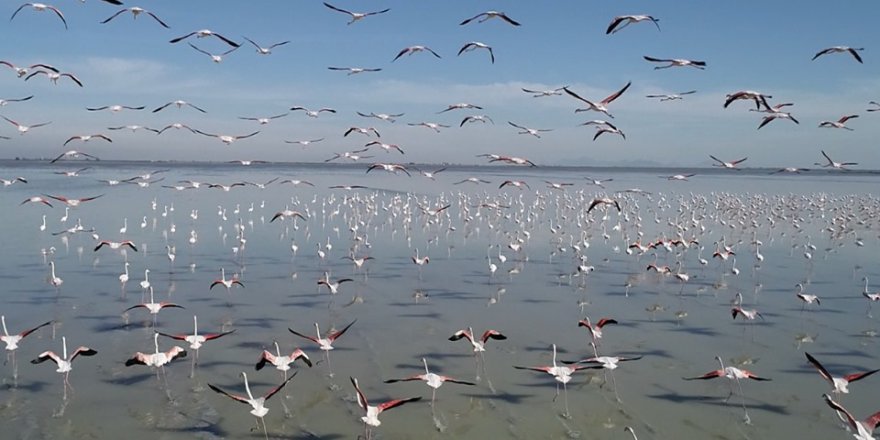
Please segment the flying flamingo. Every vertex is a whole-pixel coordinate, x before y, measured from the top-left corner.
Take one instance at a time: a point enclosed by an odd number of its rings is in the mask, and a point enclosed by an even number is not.
[[[194,326],[194,330],[193,334],[171,334],[158,332],[158,334],[172,339],[184,341],[189,343],[191,349],[195,350],[195,360],[198,360],[199,350],[202,345],[208,341],[216,339],[234,333],[235,329],[229,331],[214,333],[209,333],[199,334],[197,317],[195,314],[193,317]]]
[[[385,13],[391,10],[388,8],[382,10],[364,13],[351,12],[337,7],[330,4],[326,2],[322,3],[329,9],[349,15],[352,19],[346,25],[350,25],[369,16],[377,15]]]
[[[596,343],[592,341],[590,343],[594,352],[594,357],[582,359],[576,362],[578,364],[589,364],[593,365],[593,368],[601,368],[611,372],[612,381],[612,385],[614,388],[615,396],[618,402],[621,401],[617,392],[617,387],[614,374],[614,370],[618,368],[620,362],[638,360],[642,358],[642,356],[627,357],[621,356],[600,356],[598,352]]]
[[[880,369],[878,369],[862,372],[849,374],[844,376],[832,376],[823,365],[810,354],[805,352],[806,357],[809,363],[818,370],[819,374],[832,385],[833,389],[832,391],[835,395],[846,394],[850,393],[848,387],[850,383],[863,379],[880,371]]]
[[[823,394],[823,398],[829,406],[840,414],[844,415],[849,426],[850,431],[857,440],[874,440],[873,432],[880,423],[880,410],[863,421],[856,420],[848,410],[834,400],[827,394]]]
[[[236,401],[250,405],[253,409],[249,412],[256,417],[258,421],[262,426],[265,438],[268,440],[268,435],[264,417],[269,411],[264,405],[269,399],[277,393],[291,380],[295,377],[296,372],[279,385],[274,388],[261,397],[255,399],[250,389],[246,373],[242,372],[241,374],[243,378],[247,397],[230,393],[212,384],[208,384],[209,388],[216,392],[224,395]]]
[[[317,281],[317,285],[322,285],[326,286],[331,294],[337,294],[339,288],[342,283],[347,282],[353,282],[354,280],[350,278],[344,278],[334,281],[333,282],[330,278],[329,272],[325,272],[323,278]]]
[[[161,369],[164,375],[164,366],[179,357],[186,357],[186,350],[179,346],[175,346],[165,352],[160,352],[158,342],[159,332],[154,333],[154,341],[155,353],[149,353],[137,352],[124,363],[126,367],[137,365],[144,365]],[[159,370],[157,370],[157,380]]]
[[[591,338],[593,342],[597,342],[603,337],[602,329],[605,325],[610,324],[618,324],[618,321],[612,318],[601,318],[594,326],[591,322],[589,316],[583,320],[578,321],[578,327],[585,327],[590,334]]]
[[[290,370],[290,365],[294,363],[296,360],[301,358],[305,364],[312,368],[312,362],[306,353],[302,350],[298,348],[292,351],[290,355],[282,355],[277,341],[275,341],[276,355],[264,349],[261,354],[260,359],[255,366],[255,370],[259,371],[268,363],[273,365],[284,374],[284,379],[287,380],[287,371]]]
[[[443,383],[447,382],[465,385],[476,385],[475,383],[452,378],[448,376],[440,375],[430,372],[425,358],[422,358],[423,364],[425,368],[425,374],[418,374],[399,379],[391,379],[383,381],[386,383],[394,383],[404,381],[413,381],[420,380],[426,382],[427,385],[432,388],[432,407],[435,400],[436,390],[441,387]]]
[[[365,438],[368,440],[372,439],[371,434],[370,427],[377,427],[381,425],[381,421],[378,418],[379,414],[385,411],[402,405],[411,402],[418,401],[422,397],[414,397],[402,399],[397,399],[386,401],[374,406],[370,405],[364,394],[359,387],[357,379],[353,377],[349,377],[355,389],[357,396],[358,406],[365,411],[365,415],[361,417],[365,427]]]
[[[67,401],[67,388],[73,389],[69,383],[69,374],[72,369],[72,363],[79,355],[90,356],[97,354],[97,351],[85,346],[81,346],[75,349],[68,358],[68,353],[66,341],[66,337],[62,337],[62,357],[51,351],[46,351],[42,353],[36,358],[30,361],[33,364],[39,364],[49,359],[57,365],[56,372],[63,374],[64,393],[63,400]]]
[[[588,108],[582,109],[576,109],[575,112],[588,111],[592,110],[606,114],[609,117],[613,118],[613,115],[610,114],[607,108],[609,104],[621,96],[630,86],[632,82],[628,82],[626,85],[616,92],[603,99],[602,101],[595,103],[583,98],[566,87],[562,89],[568,94],[576,99],[585,102],[588,106]]]
[[[153,315],[154,324],[160,310],[164,308],[179,308],[183,309],[184,307],[175,303],[167,302],[163,301],[158,303],[154,302],[153,288],[150,285],[149,290],[149,297],[151,301],[134,305],[124,310],[123,313],[130,311],[137,308],[144,308],[148,310],[151,315]]]
[[[0,341],[5,342],[5,348],[7,351],[7,360],[11,358],[13,366],[13,375],[14,381],[17,381],[17,364],[15,358],[15,350],[17,350],[19,343],[26,337],[37,330],[53,323],[53,321],[49,321],[29,329],[23,331],[17,334],[10,335],[6,327],[5,316],[0,315],[0,323],[2,323],[2,327],[3,333],[0,337]]]
[[[597,368],[593,366],[579,365],[557,365],[557,352],[556,345],[552,343],[552,365],[548,366],[527,367],[514,365],[513,368],[517,369],[537,371],[547,373],[553,376],[556,381],[556,394],[553,400],[555,401],[559,394],[559,382],[563,385],[565,404],[565,413],[562,415],[567,418],[570,417],[567,395],[567,384],[571,379],[571,375],[577,371],[585,369]]]
[[[62,13],[57,7],[50,5],[39,3],[25,3],[20,6],[16,10],[11,16],[10,21],[12,21],[19,12],[26,7],[31,7],[34,11],[39,12],[47,11],[48,10],[54,12],[59,18],[63,22],[65,29],[69,29],[67,23]]]
[[[653,22],[659,31],[660,29],[659,24],[659,20],[649,15],[624,15],[620,16],[616,16],[611,22],[606,30],[606,35],[615,33],[633,23],[638,23],[644,21],[649,21]]]
[[[243,288],[244,286],[236,276],[234,276],[230,279],[225,279],[225,268],[221,268],[221,278],[213,281],[210,286],[209,290],[213,289],[217,285],[221,285],[227,289],[227,293],[231,289],[233,285],[237,285]]]
[[[483,356],[483,352],[485,352],[485,345],[489,339],[501,340],[505,340],[508,338],[498,331],[491,329],[486,330],[479,339],[475,339],[472,327],[456,331],[453,335],[448,338],[451,341],[456,341],[464,338],[468,340],[472,345],[475,358],[476,368],[477,369],[476,380],[479,381],[480,377],[479,373],[480,369],[480,360],[483,360],[483,368],[485,371],[485,362]]]
[[[340,330],[328,332],[323,338],[321,335],[318,323],[315,323],[315,327],[317,336],[315,337],[306,335],[295,331],[289,328],[288,330],[292,333],[303,338],[310,340],[319,345],[319,349],[325,352],[325,355],[327,359],[329,375],[331,378],[333,375],[332,369],[330,363],[329,351],[334,349],[332,344],[350,328],[357,320],[356,319]]]
[[[701,376],[686,378],[682,378],[685,380],[707,380],[721,377],[736,381],[739,388],[745,415],[745,421],[748,425],[750,422],[745,403],[745,397],[742,390],[740,379],[749,379],[759,381],[769,381],[771,379],[758,376],[748,370],[744,370],[731,366],[725,367],[720,356],[714,357],[720,363],[720,369],[709,372]],[[730,393],[725,400],[725,404],[730,398],[734,392],[731,384]]]

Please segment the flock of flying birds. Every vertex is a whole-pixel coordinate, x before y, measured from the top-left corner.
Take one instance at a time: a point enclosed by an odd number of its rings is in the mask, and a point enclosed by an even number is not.
[[[406,217],[412,223],[421,218],[423,228],[454,231],[453,220],[466,226],[470,221],[509,222],[512,216],[505,212],[517,206],[523,211],[538,208],[550,197],[541,195],[534,207],[528,207],[517,197],[489,196],[472,204],[461,201],[457,204],[442,197],[431,202],[419,203],[416,211],[402,199],[394,199],[384,209]],[[605,226],[606,220],[616,212],[619,219],[614,232],[633,227],[634,219],[640,218],[637,197],[651,197],[650,193],[635,189],[616,196],[586,197],[582,191],[578,196],[565,195],[565,190],[574,183],[546,181],[547,190],[560,192],[565,204],[576,206],[572,211],[578,226]],[[586,369],[607,369],[614,382],[614,370],[623,362],[640,360],[641,356],[601,356],[599,349],[604,326],[618,324],[615,318],[604,318],[594,323],[587,317],[577,323],[588,332],[593,355],[576,361],[557,363],[557,346],[552,346],[552,362],[548,365],[514,367],[550,375],[564,390],[566,402],[565,415],[569,415],[566,386],[576,372]],[[217,393],[249,406],[268,439],[264,417],[269,411],[268,400],[282,390],[297,374],[291,367],[298,359],[311,368],[312,362],[306,351],[298,348],[286,356],[276,341],[274,350],[262,350],[255,365],[257,371],[271,364],[283,374],[283,380],[260,397],[251,392],[246,372],[241,373],[245,395],[212,384],[208,387]],[[210,341],[232,334],[235,330],[199,333],[198,321],[195,315],[193,333],[170,333],[158,330],[153,334],[151,350],[133,353],[124,366],[146,365],[164,373],[164,367],[179,358],[194,354],[197,358],[200,347]],[[656,262],[648,265],[647,270],[677,280],[684,287],[691,277],[683,271],[687,251],[692,245],[700,248],[699,264],[709,264],[702,256],[702,248],[695,236],[685,238],[686,224],[695,229],[703,227],[702,220],[695,216],[678,224],[678,239],[662,238],[649,242],[627,235],[627,254],[639,255],[663,249],[676,257],[675,268]],[[872,370],[835,377],[812,355],[806,354],[807,361],[830,383],[834,397],[825,393],[824,400],[840,417],[846,428],[859,440],[874,439],[872,432],[880,422],[880,411],[865,420],[858,420],[834,398],[849,392],[848,384],[865,378],[880,370]],[[206,28],[184,34],[169,41],[173,44],[185,41],[194,50],[209,57],[214,63],[221,63],[224,57],[239,49],[242,43]],[[796,124],[800,123],[787,109],[792,103],[774,103],[770,94],[744,90],[728,94],[723,104],[724,109],[741,100],[753,102],[755,107],[748,110],[762,114],[758,130],[777,119],[786,119]],[[632,82],[628,82],[616,92],[598,101],[586,98],[567,86],[549,90],[521,89],[536,98],[568,95],[580,106],[574,112],[596,112],[614,120],[609,107],[629,90]],[[366,154],[375,148],[401,155],[406,154],[400,145],[382,142],[378,128],[351,126],[341,136],[363,136],[369,140],[361,149],[335,153],[326,162],[341,160],[354,161],[374,157]],[[370,403],[355,377],[350,382],[358,406],[362,409],[366,438],[372,438],[371,429],[380,426],[379,416],[381,412],[422,399],[413,397]],[[61,337],[61,353],[49,350],[36,356],[31,363],[53,362],[63,377],[64,400],[67,400],[68,380],[75,358],[98,355],[97,350],[84,345],[68,351],[66,337]],[[47,63],[20,66],[8,60],[0,62],[25,82],[43,75],[55,84],[65,79],[80,87],[85,86],[78,76]],[[322,332],[316,322],[314,335],[301,329],[288,328],[290,333],[312,343],[326,355],[324,360],[331,375],[330,354],[334,343],[357,322],[353,321],[340,329]],[[214,138],[227,145],[259,135],[259,131],[236,135],[211,133],[179,122],[159,129],[139,125],[113,126],[108,130],[143,130],[159,135],[172,128]],[[478,378],[487,342],[508,339],[501,331],[489,329],[481,334],[468,327],[452,333],[450,340],[466,339],[470,344],[478,367]],[[95,239],[94,252],[139,252],[138,245],[130,239],[109,240],[79,223],[59,233],[64,236],[90,231]],[[125,313],[144,310],[154,318],[165,308],[184,308],[180,304],[155,300],[149,278],[150,269],[145,269],[141,286],[143,301],[125,309]],[[691,381],[726,377],[742,391],[740,380],[748,379],[762,381],[769,379],[739,367],[728,365],[718,356],[719,368],[703,375],[684,378]],[[424,381],[432,390],[432,406],[438,388],[446,382],[472,386],[477,383],[432,373],[426,359],[422,359],[425,372],[385,381],[389,383],[404,381]],[[2,316],[3,334],[0,338],[6,345],[7,354],[11,358],[16,382],[18,373],[14,355],[23,339],[35,332],[55,323],[48,321],[16,333],[10,333]],[[78,198],[55,194],[31,196],[20,204],[41,204],[50,208],[59,202],[69,209],[75,209],[104,195]],[[236,187],[251,186],[262,189],[280,179],[276,178],[264,183],[238,182],[226,184],[216,183],[209,184],[188,180],[162,187],[175,190],[195,190],[202,187],[217,188],[227,192]],[[275,213],[269,222],[293,223],[295,231],[299,222],[310,223],[320,214],[315,208],[296,209],[287,207]],[[624,15],[612,18],[605,34],[614,34],[634,24],[649,23],[660,29],[659,19],[649,15]],[[585,277],[596,268],[587,263],[585,250],[589,245],[587,238],[571,235],[570,248],[579,256],[575,274]],[[38,3],[24,3],[13,12],[10,20],[29,12],[53,14],[67,29],[68,23],[59,7]],[[358,222],[350,225],[353,238],[349,255],[342,257],[349,260],[359,269],[374,257],[358,254],[365,240],[358,231]],[[644,55],[646,61],[659,64],[654,69],[683,68],[707,69],[707,61],[658,58]],[[158,170],[144,175],[103,181],[111,186],[127,183],[145,188],[164,179],[156,176],[167,170]],[[495,20],[514,27],[523,25],[503,12],[487,11],[464,19],[459,25]],[[126,7],[110,15],[100,23],[107,24],[126,12],[135,18],[144,14],[164,28],[171,28],[159,15],[139,7]],[[390,8],[368,12],[353,12],[324,2],[329,10],[349,16],[348,26],[361,20],[389,13]],[[755,320],[764,318],[757,310],[744,307],[742,297],[738,296],[731,307],[733,319]],[[722,241],[717,242],[713,257],[724,263],[731,257],[734,265],[730,269],[736,275],[736,246]],[[620,128],[608,121],[596,119],[581,124],[596,127],[594,141],[604,134],[626,136]],[[537,166],[530,159],[509,155],[480,154],[490,162],[519,166]],[[509,240],[508,248],[520,256],[528,242],[529,230],[519,229],[505,237]],[[361,196],[356,195],[332,201],[355,212],[357,203],[373,204],[367,211],[376,210],[376,196]],[[208,288],[244,288],[244,282],[237,273],[228,279],[224,268]],[[832,54],[850,55],[857,63],[863,63],[859,48],[836,46],[818,51],[812,59]],[[366,174],[375,170],[412,175],[406,165],[392,162],[375,162],[367,167]],[[402,48],[390,62],[421,53],[441,59],[440,54],[429,47],[420,45]],[[99,160],[96,155],[77,149],[62,152],[52,159],[51,164],[74,159]],[[330,294],[337,294],[342,283],[353,282],[353,278],[333,279],[328,271],[315,284],[325,287]],[[496,61],[493,47],[475,40],[462,46],[457,55],[479,50],[487,52],[491,64]],[[173,107],[207,113],[204,108],[183,100],[174,100],[155,107],[153,114]],[[337,110],[327,107],[310,109],[302,106],[292,106],[288,112],[299,112],[311,118],[335,114]],[[63,143],[96,141],[113,142],[107,133],[70,135]],[[845,124],[860,115],[848,113],[836,120],[822,121],[819,126],[825,128],[854,130]],[[821,150],[822,160],[817,166],[843,171],[857,163],[836,161]],[[85,109],[94,112],[143,111],[147,106],[105,105]],[[221,52],[208,51],[190,42],[202,38],[213,38],[229,48]],[[22,135],[52,122],[43,122],[27,125],[5,115],[0,115]],[[535,128],[507,121],[519,134],[541,138],[541,134],[553,129]],[[356,112],[363,118],[393,123],[405,114],[396,114]],[[242,37],[261,55],[270,55],[274,49],[289,43],[283,41],[264,46],[246,37]],[[263,126],[290,114],[280,113],[269,116],[243,116],[239,118]],[[349,75],[382,71],[378,68],[329,66],[328,70],[345,72]],[[710,154],[715,167],[734,170],[748,158],[727,161]],[[774,221],[793,221],[771,208],[752,206],[754,210]],[[474,114],[462,117],[459,126],[474,123],[495,123],[488,115]],[[646,97],[663,101],[681,100],[697,91],[692,90],[674,94],[650,95]],[[56,272],[55,260],[50,258],[48,283],[59,289],[64,280]],[[457,103],[440,110],[438,114],[462,110],[482,110],[481,106],[469,103]],[[177,345],[165,351],[160,350],[160,336],[188,343],[188,349]],[[806,305],[820,305],[819,296],[804,293],[804,285],[796,295]],[[526,181],[510,179],[501,183],[499,188],[532,189]],[[420,272],[431,261],[416,248],[412,261]],[[424,127],[438,132],[451,126],[433,122],[410,122],[410,126]],[[238,239],[237,253],[242,254],[245,247],[244,226],[236,224]],[[0,106],[29,102],[34,96],[0,99]],[[453,184],[482,184],[490,181],[477,177],[469,177]],[[79,177],[87,168],[55,172],[66,177]],[[866,278],[864,296],[871,302],[880,301],[880,293],[869,292]],[[2,180],[3,186],[29,183],[25,177]],[[129,280],[129,264],[126,257],[125,272],[118,277],[123,289]],[[754,246],[755,257],[763,262],[759,249],[762,242],[756,239],[743,247]],[[318,257],[323,261],[331,247],[329,237],[325,249],[318,245]],[[313,185],[306,180],[286,179],[278,184]],[[418,170],[425,178],[432,179],[446,168],[431,171]],[[167,245],[167,256],[173,265],[176,255],[176,247]],[[686,180],[695,174],[678,174],[665,177],[671,180]],[[331,188],[354,190],[366,188],[360,185],[339,185]],[[306,146],[324,139],[286,141]],[[807,168],[781,168],[776,172],[799,173]],[[475,220],[471,210],[489,212],[483,219]],[[489,256],[489,270],[492,277],[499,267]],[[540,227],[529,213],[524,223],[532,227]],[[871,100],[868,112],[880,111],[880,104]],[[235,161],[245,166],[262,162],[257,160]],[[602,188],[603,179],[588,179],[590,183]],[[193,230],[189,243],[197,243],[197,233]],[[108,4],[123,5],[119,0],[102,0]],[[627,426],[626,431],[636,439],[635,429]],[[592,217],[598,209],[604,217],[600,220]],[[852,211],[846,211],[846,222],[852,221]],[[505,263],[499,245],[498,262]],[[750,421],[742,395],[746,421]],[[681,199],[687,206],[696,201]],[[851,231],[841,228],[840,233],[848,235]],[[359,218],[365,214],[360,212],[351,219]],[[193,210],[192,219],[197,220],[197,213]]]

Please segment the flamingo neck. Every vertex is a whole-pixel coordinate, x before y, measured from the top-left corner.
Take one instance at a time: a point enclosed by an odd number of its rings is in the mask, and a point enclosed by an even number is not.
[[[67,352],[66,337],[62,337],[62,351],[63,357],[66,361],[67,357]]]
[[[9,333],[8,333],[5,321],[5,316],[0,316],[0,322],[2,322],[2,328],[5,336],[9,336]]]
[[[197,317],[198,316],[194,315],[194,335],[197,335],[198,333],[198,328]]]
[[[154,343],[155,351],[158,355],[159,352],[158,339],[158,333],[154,333]]]
[[[152,286],[151,285],[149,289],[150,295],[150,303],[154,303],[154,291]]]
[[[426,374],[430,374],[427,363],[425,358],[422,358],[423,363],[425,368]]]
[[[254,400],[254,398],[249,387],[249,385],[246,373],[242,372],[242,374],[244,382],[246,392],[250,400]]]
[[[279,358],[281,355],[280,351],[280,347],[277,341],[274,341],[274,344],[276,349],[276,353]]]

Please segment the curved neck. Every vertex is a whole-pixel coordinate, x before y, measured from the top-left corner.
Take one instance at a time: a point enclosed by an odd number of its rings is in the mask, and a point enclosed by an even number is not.
[[[254,400],[254,398],[249,387],[249,385],[246,373],[242,372],[242,375],[246,392],[250,400]]]
[[[8,333],[5,321],[5,316],[0,316],[0,322],[2,322],[2,329],[4,333],[5,336],[9,336],[9,333]]]

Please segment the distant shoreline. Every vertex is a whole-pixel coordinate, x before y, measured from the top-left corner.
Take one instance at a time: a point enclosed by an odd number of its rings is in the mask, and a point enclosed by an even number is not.
[[[534,167],[515,165],[447,163],[415,163],[409,162],[402,164],[409,168],[431,170],[445,167],[452,171],[485,170],[540,170],[581,171],[593,173],[634,172],[653,172],[664,174],[696,173],[706,175],[767,175],[777,171],[781,168],[755,167],[743,167],[736,170],[730,170],[719,167],[707,167],[693,166],[687,167],[615,165],[611,166],[595,166],[539,165]],[[363,169],[368,167],[371,162],[353,163],[297,162],[275,162],[257,163],[245,166],[237,163],[205,161],[189,161],[171,160],[165,161],[143,160],[68,160],[50,164],[51,159],[39,158],[15,158],[11,159],[0,159],[0,166],[12,167],[24,165],[28,167],[41,166],[64,167],[79,166],[100,167],[161,165],[174,168],[183,167],[224,167],[250,169],[263,169],[301,167],[320,169]],[[851,169],[847,171],[832,170],[816,167],[800,174],[805,176],[814,175],[855,176],[880,175],[880,170]],[[777,173],[784,176],[795,173]]]

